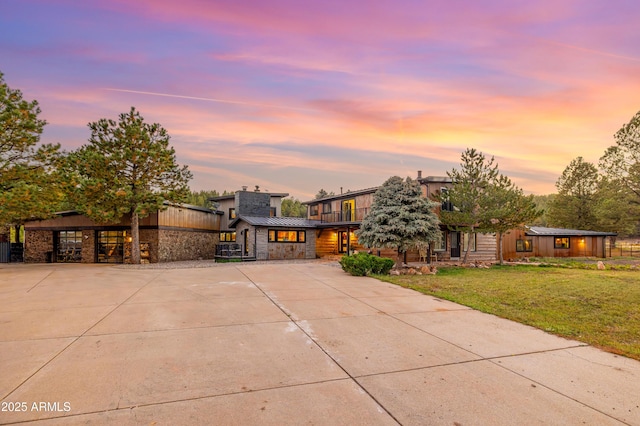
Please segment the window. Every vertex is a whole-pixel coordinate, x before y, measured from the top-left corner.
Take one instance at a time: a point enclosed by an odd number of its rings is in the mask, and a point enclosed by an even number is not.
[[[532,252],[533,250],[533,246],[532,239],[519,239],[517,240],[516,241],[516,252]]]
[[[59,231],[58,236],[56,258],[56,262],[81,262],[82,237],[82,231]]]
[[[328,203],[323,203],[323,213],[331,213],[331,203],[327,202]]]
[[[229,213],[228,218],[231,219],[235,219],[236,217],[236,213],[235,208],[229,208]]]
[[[270,217],[275,217],[277,213],[276,208],[277,207],[270,207]]]
[[[470,233],[464,233],[463,236],[462,246],[462,250],[466,252],[467,248],[470,244],[470,248],[469,251],[476,251],[476,233],[468,234]]]
[[[268,238],[269,242],[295,242],[304,243],[306,240],[306,231],[294,230],[268,230]]]
[[[355,199],[350,199],[346,200],[342,200],[342,220],[344,221],[351,222],[355,221]]]
[[[554,248],[561,249],[569,249],[570,247],[570,239],[567,237],[555,237],[554,240]]]
[[[98,231],[97,236],[97,262],[102,263],[123,263],[124,257],[124,242],[126,235],[126,231]]]
[[[452,203],[449,201],[448,196],[449,189],[444,187],[440,189],[440,191],[442,199],[441,210],[444,211],[454,211]]]
[[[236,232],[229,232],[223,231],[221,232],[220,233],[220,242],[235,242],[236,240]]]
[[[441,234],[440,241],[436,241],[434,245],[434,251],[446,251],[447,247],[447,236],[446,231],[441,231]]]
[[[310,205],[310,216],[317,216],[319,211],[319,207],[318,204],[312,204],[314,205]]]

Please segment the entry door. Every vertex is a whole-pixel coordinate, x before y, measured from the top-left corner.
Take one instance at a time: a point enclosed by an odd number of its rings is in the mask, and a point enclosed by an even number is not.
[[[339,252],[340,253],[346,253],[348,249],[348,232],[342,231],[341,230],[338,234]]]
[[[460,240],[460,232],[450,232],[451,239],[450,250],[450,254],[451,258],[459,258],[461,253]]]
[[[344,200],[342,203],[342,220],[346,222],[351,222],[355,221],[355,201],[354,199],[350,199],[348,200]]]

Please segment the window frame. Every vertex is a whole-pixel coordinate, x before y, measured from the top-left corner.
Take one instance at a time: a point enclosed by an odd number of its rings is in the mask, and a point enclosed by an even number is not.
[[[519,238],[521,239],[516,239],[516,252],[523,252],[521,253],[533,252],[533,239],[526,238]]]
[[[554,236],[554,249],[570,249],[571,244],[570,243],[570,237],[566,236]],[[566,244],[565,244],[563,240],[566,240]],[[560,239],[560,244],[559,242]]]
[[[237,217],[236,212],[236,211],[235,207],[230,207],[232,208],[229,208],[228,218],[231,219],[235,219]]]
[[[461,252],[463,253],[467,251],[467,243],[468,245],[471,239],[473,243],[473,244],[469,251],[472,252],[476,252],[477,250],[477,233],[473,233],[463,232],[465,233],[461,233]]]
[[[439,246],[437,241],[434,245],[434,252],[443,252],[447,251],[447,231],[445,230],[441,230],[441,238],[439,242]]]
[[[311,215],[309,216],[317,216],[319,213],[319,204],[313,204],[309,206],[310,210],[309,214]]]
[[[306,243],[306,230],[286,229],[268,229],[268,243]],[[280,237],[279,235],[283,234],[288,232],[289,236],[295,235],[295,240],[284,239],[284,237]]]
[[[220,231],[219,238],[220,243],[227,242],[236,242],[236,232],[234,231]]]

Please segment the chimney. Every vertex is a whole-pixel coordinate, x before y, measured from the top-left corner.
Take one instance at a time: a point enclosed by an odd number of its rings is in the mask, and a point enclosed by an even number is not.
[[[247,186],[242,186],[242,191],[246,191],[247,190]]]
[[[419,170],[417,172],[417,177],[418,179],[422,179],[422,172],[423,171]]]
[[[255,189],[254,192],[260,192],[259,185],[255,185]]]

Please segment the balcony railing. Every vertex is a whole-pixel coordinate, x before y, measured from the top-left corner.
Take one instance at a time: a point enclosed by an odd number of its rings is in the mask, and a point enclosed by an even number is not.
[[[321,220],[323,223],[350,222],[361,222],[364,217],[369,213],[369,208],[357,208],[357,209],[324,213],[321,214]]]
[[[215,256],[218,257],[239,258],[242,257],[242,245],[235,243],[229,244],[220,244],[216,245],[215,250]]]

